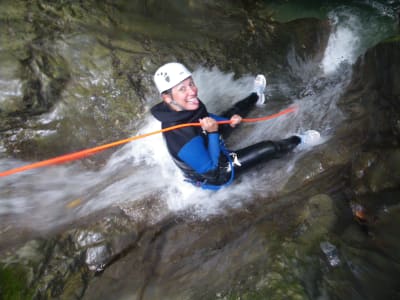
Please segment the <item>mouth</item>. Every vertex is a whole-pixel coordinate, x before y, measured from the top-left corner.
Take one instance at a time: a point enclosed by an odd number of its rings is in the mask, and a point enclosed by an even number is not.
[[[190,98],[192,99],[188,99],[186,102],[190,104],[198,104],[199,102],[200,101],[196,98]]]

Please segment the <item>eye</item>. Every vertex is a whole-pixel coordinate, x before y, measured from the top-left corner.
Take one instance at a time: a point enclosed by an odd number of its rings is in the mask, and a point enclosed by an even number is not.
[[[182,87],[179,87],[178,91],[183,92],[187,91],[186,90],[186,87],[184,86],[180,86]]]

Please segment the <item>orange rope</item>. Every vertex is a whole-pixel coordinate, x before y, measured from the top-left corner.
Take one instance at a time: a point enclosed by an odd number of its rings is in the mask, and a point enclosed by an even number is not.
[[[64,155],[27,165],[4,171],[0,173],[0,177],[5,177],[17,173],[29,170],[43,167],[53,165],[65,163],[69,161],[80,159],[94,154],[98,152],[130,142],[136,140],[160,133],[174,130],[187,127],[194,126],[200,126],[200,123],[186,123],[173,126],[159,130],[121,140],[107,144]],[[275,114],[267,116],[256,118],[252,118],[242,119],[242,122],[246,122],[250,123],[269,120],[295,111],[297,107],[290,107]],[[230,119],[225,121],[218,121],[218,124],[227,124],[231,123]]]

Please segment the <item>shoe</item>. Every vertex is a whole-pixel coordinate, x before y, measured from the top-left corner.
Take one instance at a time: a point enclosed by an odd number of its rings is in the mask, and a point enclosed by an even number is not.
[[[321,137],[319,132],[315,130],[307,130],[302,134],[298,135],[300,138],[301,139],[300,148],[305,148],[317,145],[321,143]]]
[[[256,94],[257,92],[258,98],[256,105],[263,105],[265,102],[265,97],[264,92],[266,85],[266,79],[264,75],[260,74],[256,76],[254,83],[254,91]]]

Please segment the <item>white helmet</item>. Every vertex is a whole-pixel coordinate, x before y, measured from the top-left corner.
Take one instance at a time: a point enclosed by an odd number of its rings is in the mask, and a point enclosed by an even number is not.
[[[155,72],[154,79],[155,84],[160,94],[173,87],[192,75],[190,71],[183,65],[179,63],[171,62],[173,63],[167,63],[162,66]]]

